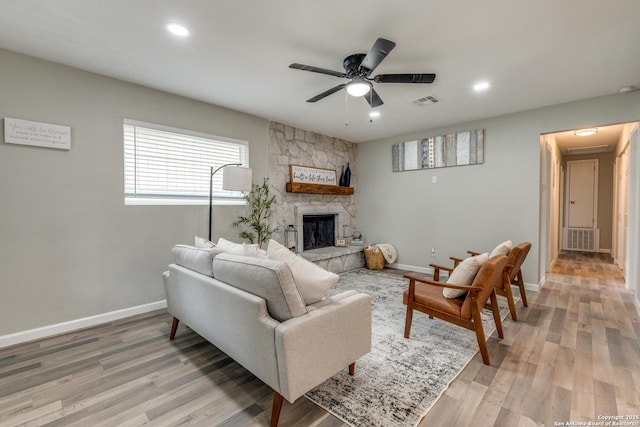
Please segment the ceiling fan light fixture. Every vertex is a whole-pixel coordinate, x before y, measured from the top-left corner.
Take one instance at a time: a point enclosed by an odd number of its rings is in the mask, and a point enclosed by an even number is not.
[[[577,136],[587,136],[592,135],[598,132],[598,129],[596,128],[586,128],[588,129],[583,129],[574,131],[574,134]]]
[[[346,91],[352,96],[356,97],[360,97],[366,95],[370,91],[372,86],[369,82],[362,80],[354,80],[346,86]]]

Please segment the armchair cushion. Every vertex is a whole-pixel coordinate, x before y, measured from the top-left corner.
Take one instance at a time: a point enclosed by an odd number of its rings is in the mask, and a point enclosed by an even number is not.
[[[293,276],[306,305],[312,304],[321,300],[329,289],[336,284],[339,278],[337,274],[330,272],[290,251],[289,249],[274,240],[270,240],[268,245],[267,258],[284,262],[289,266],[293,274]]]
[[[489,258],[491,258],[498,255],[509,255],[510,252],[513,247],[513,244],[511,240],[507,240],[497,245],[489,254]]]
[[[444,291],[448,288],[443,288],[442,292],[439,287],[422,285],[415,288],[415,303],[431,307],[436,310],[458,317],[461,317],[461,308],[465,300],[461,298],[449,298],[443,297]],[[408,291],[404,291],[403,296],[403,304],[407,305],[408,297]],[[455,291],[454,289],[447,289],[451,290]]]
[[[489,257],[487,253],[486,253],[466,258],[452,271],[446,283],[464,286],[470,286],[483,263],[487,261]],[[442,292],[445,298],[456,298],[465,295],[466,291],[456,289],[444,288]]]
[[[214,247],[212,248],[202,248],[186,245],[175,245],[172,249],[172,254],[175,265],[176,264],[210,277],[213,277],[213,259],[223,251]]]

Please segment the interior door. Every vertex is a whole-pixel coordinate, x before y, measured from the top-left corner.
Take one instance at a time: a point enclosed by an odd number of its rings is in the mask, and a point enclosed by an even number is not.
[[[567,224],[568,228],[594,228],[596,223],[597,189],[597,159],[589,159],[591,160],[568,161],[567,166],[568,189]]]

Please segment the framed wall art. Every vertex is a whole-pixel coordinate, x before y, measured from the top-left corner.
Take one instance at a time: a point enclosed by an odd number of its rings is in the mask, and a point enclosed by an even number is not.
[[[399,172],[403,171],[469,165],[475,165],[484,163],[484,129],[472,130],[399,143],[392,146],[392,172]]]

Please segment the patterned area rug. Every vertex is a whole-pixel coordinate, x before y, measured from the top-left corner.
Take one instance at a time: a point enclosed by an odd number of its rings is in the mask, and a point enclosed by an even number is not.
[[[437,319],[430,320],[426,315],[418,312],[414,313],[410,340],[403,337],[406,308],[402,303],[402,294],[408,285],[408,280],[398,275],[361,269],[340,274],[340,280],[330,293],[335,294],[351,288],[372,295],[372,351],[356,362],[356,374],[351,378],[345,369],[305,395],[309,399],[353,427],[399,427],[416,426],[444,390],[479,350],[474,332]],[[496,330],[490,312],[483,310],[482,316],[486,338]],[[502,319],[508,314],[508,307],[504,298],[498,297]]]

